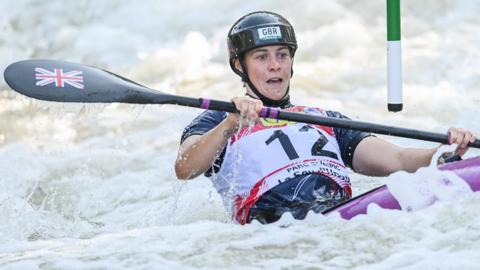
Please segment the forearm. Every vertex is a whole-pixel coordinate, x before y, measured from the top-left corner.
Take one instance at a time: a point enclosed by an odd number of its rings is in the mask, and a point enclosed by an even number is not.
[[[428,149],[402,148],[381,139],[374,137],[364,138],[357,147],[354,154],[353,165],[356,172],[367,175],[374,176],[385,176],[398,171],[403,171],[414,172],[421,167],[428,166],[434,153],[436,152],[436,148]]]
[[[176,174],[178,179],[190,179],[194,178],[208,170],[212,165],[215,160],[221,153],[226,144],[229,137],[235,130],[235,124],[228,118],[227,118],[214,128],[203,135],[193,135],[185,140],[180,147],[177,159],[175,165]]]
[[[414,172],[421,167],[428,166],[431,162],[432,157],[435,153],[438,148],[427,149],[405,148],[400,152],[400,156],[398,161],[399,167],[395,170],[389,173],[401,170],[409,172]]]

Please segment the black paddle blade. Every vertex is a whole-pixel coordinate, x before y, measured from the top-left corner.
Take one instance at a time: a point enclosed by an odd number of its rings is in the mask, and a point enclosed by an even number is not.
[[[24,95],[41,100],[61,102],[106,103],[111,102],[145,104],[162,104],[169,99],[169,95],[148,88],[120,76],[97,68],[69,62],[52,60],[24,60],[12,64],[7,67],[4,73],[4,77],[8,85],[16,91]]]

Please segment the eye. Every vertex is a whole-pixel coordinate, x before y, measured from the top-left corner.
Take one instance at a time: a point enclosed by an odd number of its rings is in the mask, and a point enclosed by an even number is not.
[[[256,59],[261,60],[266,60],[267,59],[267,55],[265,54],[260,54],[256,56]]]
[[[287,52],[279,52],[278,55],[279,58],[282,59],[286,59],[291,55]]]

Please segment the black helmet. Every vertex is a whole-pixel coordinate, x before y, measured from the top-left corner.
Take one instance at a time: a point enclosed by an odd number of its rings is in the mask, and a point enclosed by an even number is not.
[[[243,74],[235,68],[234,63],[235,60],[243,56],[244,53],[255,48],[268,45],[287,45],[290,49],[292,56],[293,56],[297,48],[297,44],[293,27],[285,18],[275,13],[264,11],[259,11],[250,13],[240,18],[230,29],[228,35],[228,39],[229,59],[230,65],[234,72],[243,77]]]
[[[243,72],[235,68],[235,60],[239,59],[244,71],[247,71],[243,59],[245,53],[255,48],[270,45],[285,45],[289,47],[292,58],[297,48],[297,44],[293,27],[285,18],[275,13],[266,11],[258,11],[247,14],[236,21],[229,31],[227,40],[229,53],[229,62],[233,71],[241,77],[244,82],[246,82],[259,98],[268,106],[283,106],[289,103],[288,90],[281,101],[271,100],[261,94],[250,81],[248,77],[247,72]]]

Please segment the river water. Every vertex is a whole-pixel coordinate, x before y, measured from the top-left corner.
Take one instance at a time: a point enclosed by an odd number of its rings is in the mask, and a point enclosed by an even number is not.
[[[477,269],[480,264],[480,196],[471,194],[455,201],[444,202],[413,212],[390,211],[371,206],[368,214],[346,221],[337,216],[309,215],[305,221],[294,221],[287,215],[277,223],[265,226],[256,223],[246,226],[234,225],[225,213],[220,198],[205,177],[185,182],[176,180],[173,168],[182,128],[201,110],[168,105],[80,104],[64,104],[36,101],[15,93],[1,79],[0,95],[0,269]],[[480,2],[468,0],[439,0],[403,1],[402,6],[404,85],[404,111],[394,114],[386,111],[386,36],[385,1],[366,0],[296,1],[179,0],[174,3],[165,1],[101,1],[85,0],[75,1],[1,0],[0,5],[0,66],[2,70],[13,61],[34,58],[62,59],[104,68],[160,91],[194,97],[209,97],[225,100],[242,93],[241,83],[228,67],[225,37],[229,26],[241,15],[254,10],[269,10],[281,13],[294,24],[299,42],[291,90],[294,103],[340,111],[356,120],[444,133],[451,126],[467,127],[479,135],[480,73]],[[387,179],[368,177],[352,173],[354,194],[359,194],[384,183]],[[401,146],[429,148],[438,144],[414,140],[383,137]],[[467,157],[479,155],[479,150],[469,150]],[[409,174],[401,174],[399,181],[410,179]]]

